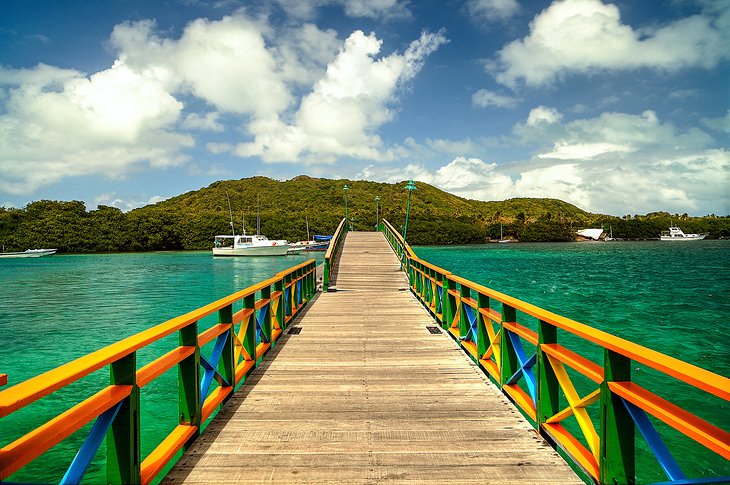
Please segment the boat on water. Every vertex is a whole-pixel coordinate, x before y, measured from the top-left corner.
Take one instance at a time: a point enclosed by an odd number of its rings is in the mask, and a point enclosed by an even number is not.
[[[265,236],[260,234],[260,216],[257,209],[257,214],[256,235],[247,235],[245,228],[245,215],[242,214],[242,235],[236,235],[230,201],[227,192],[229,210],[232,235],[217,235],[214,239],[213,256],[285,256],[291,247],[287,240],[270,240]]]
[[[583,229],[576,231],[577,234],[587,239],[595,240],[599,240],[601,235],[604,233],[603,228],[586,228],[588,229]]]
[[[309,229],[308,218],[305,217],[307,236],[307,240],[290,243],[291,248],[289,250],[289,254],[298,253],[305,251],[326,251],[329,246],[329,243],[332,237],[330,234],[329,236],[323,235],[314,235],[312,240],[309,238],[310,234]]]
[[[605,236],[604,241],[615,241],[612,234],[612,226],[609,226],[609,235]]]
[[[298,253],[306,251],[326,251],[329,246],[329,241],[331,240],[332,236],[315,235],[312,240],[294,242],[290,244],[289,254]]]
[[[500,226],[500,238],[498,241],[498,243],[509,243],[518,242],[512,239],[505,239],[503,235],[503,227],[501,223]]]
[[[56,253],[57,249],[29,249],[22,252],[0,252],[0,258],[26,258],[47,256],[52,255]]]
[[[221,235],[215,236],[214,246],[212,249],[214,256],[285,256],[291,247],[286,240],[269,240],[266,236],[260,235]]]
[[[671,226],[668,231],[662,231],[660,238],[661,241],[693,241],[702,240],[707,237],[708,233],[698,234],[691,233],[685,234],[680,228],[676,226]]]

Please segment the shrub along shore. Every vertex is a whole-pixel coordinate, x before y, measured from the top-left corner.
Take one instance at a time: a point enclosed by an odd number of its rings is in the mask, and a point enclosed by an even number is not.
[[[78,253],[209,249],[216,234],[231,234],[227,196],[230,200],[236,233],[242,232],[244,218],[246,232],[255,233],[257,212],[260,216],[261,233],[272,239],[304,240],[308,221],[310,234],[331,234],[345,213],[345,193],[341,188],[347,183],[348,214],[353,220],[354,230],[374,230],[376,221],[376,196],[380,197],[378,213],[396,226],[404,224],[407,193],[404,182],[394,184],[360,181],[322,179],[300,176],[283,182],[261,177],[216,182],[207,187],[127,212],[106,205],[89,211],[81,201],[35,201],[20,209],[0,208],[0,244],[5,251],[20,251],[30,248],[56,248],[61,252]],[[416,191],[412,193],[407,240],[414,245],[439,245],[476,244],[500,238],[500,229],[505,237],[525,242],[575,241],[577,229],[601,226],[619,239],[655,239],[673,223],[688,233],[710,233],[709,238],[730,238],[730,216],[711,215],[699,217],[661,212],[639,215],[615,216],[589,213],[573,205],[556,199],[518,198],[495,202],[476,201],[458,197],[418,181]]]

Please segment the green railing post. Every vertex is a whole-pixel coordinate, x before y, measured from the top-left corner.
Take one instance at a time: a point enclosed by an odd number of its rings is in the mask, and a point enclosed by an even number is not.
[[[272,337],[273,319],[274,317],[271,311],[271,301],[269,301],[269,304],[265,307],[261,309],[266,311],[263,316],[261,328],[262,328],[262,333],[267,341],[272,344]],[[261,299],[271,299],[271,286],[267,286],[261,289]]]
[[[243,298],[243,308],[252,310],[253,314],[249,317],[250,319],[248,325],[244,334],[242,344],[243,348],[253,361],[256,366],[259,363],[256,355],[256,348],[258,343],[256,337],[256,330],[255,293],[251,293]]]
[[[235,386],[235,371],[236,365],[234,361],[235,356],[234,351],[235,350],[233,336],[234,331],[233,320],[233,308],[231,304],[218,311],[218,323],[229,325],[229,330],[218,364],[218,371],[221,375],[231,386]],[[231,394],[226,399],[227,401]]]
[[[284,293],[283,297],[284,307],[285,321],[290,318],[294,311],[294,302],[296,301],[294,297],[294,293],[296,284],[292,284],[292,281],[295,281],[295,276],[290,273],[290,274],[285,275],[283,279],[282,290]],[[289,287],[289,294],[287,298],[286,294],[286,288]]]
[[[486,329],[486,325],[492,325],[490,318],[485,318],[479,310],[483,309],[489,309],[489,297],[481,293],[478,293],[478,297],[477,324],[477,357],[478,362],[486,352],[490,345],[489,339],[489,335]],[[484,367],[480,365],[485,371],[488,377],[491,377]]]
[[[466,311],[466,305],[463,300],[466,298],[471,298],[471,289],[468,287],[461,284],[460,287],[460,295],[462,300],[459,311],[460,311],[459,320],[459,333],[460,337],[464,338],[469,332],[470,326]]]
[[[179,346],[195,347],[195,352],[181,361],[178,365],[178,394],[179,424],[188,424],[197,427],[198,431],[186,445],[185,450],[198,435],[201,423],[200,354],[200,349],[198,345],[198,326],[196,321],[179,330]]]
[[[309,273],[307,277],[308,285],[308,290],[307,297],[309,301],[315,294],[316,292],[316,262],[312,262],[308,268]]]
[[[286,304],[284,290],[285,289],[284,285],[283,277],[274,283],[274,288],[275,292],[279,292],[277,309],[276,312],[276,318],[282,331],[286,329]]]
[[[330,266],[331,264],[329,259],[325,259],[324,263],[323,274],[323,282],[322,291],[326,293],[327,291],[328,293],[330,274],[331,271]]]
[[[456,305],[455,297],[449,291],[455,289],[455,283],[446,276],[445,274],[442,281],[443,287],[443,296],[442,300],[443,310],[442,328],[446,330],[451,327],[455,315],[454,309]]]
[[[141,483],[140,418],[140,390],[136,382],[136,351],[110,364],[110,385],[132,385],[131,394],[124,401],[107,434],[107,482],[113,484],[137,484]]]
[[[537,384],[537,394],[536,413],[538,432],[548,418],[553,416],[560,411],[559,402],[559,398],[560,386],[556,375],[548,360],[547,354],[542,349],[542,344],[557,344],[557,327],[540,320],[538,323],[538,342],[536,368]]]
[[[516,322],[516,309],[503,303],[502,306],[502,313],[500,327],[500,346],[501,354],[500,377],[500,387],[502,388],[508,381],[511,376],[515,373],[519,366],[517,355],[506,333],[507,331],[504,327],[504,322]]]
[[[604,484],[635,484],[635,429],[633,420],[619,397],[613,394],[608,387],[609,381],[631,381],[631,363],[630,359],[610,350],[604,349],[604,380],[601,386],[600,452],[600,482]]]
[[[443,285],[443,276],[435,271],[434,272],[434,276],[435,280],[434,287],[434,295],[435,307],[434,316],[439,324],[443,325],[444,315],[444,300],[443,296],[444,292]],[[438,290],[438,282],[442,282],[442,291],[440,296]],[[439,317],[438,309],[440,308],[441,312]]]

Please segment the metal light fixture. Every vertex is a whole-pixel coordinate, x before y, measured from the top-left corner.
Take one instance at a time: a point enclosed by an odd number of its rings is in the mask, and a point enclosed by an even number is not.
[[[348,199],[347,195],[349,188],[347,185],[343,185],[343,190],[345,194],[345,219],[347,222],[348,218]]]
[[[376,227],[376,232],[379,231],[379,203],[380,197],[378,196],[375,197],[376,205],[376,224],[375,229]]]
[[[404,242],[406,239],[408,226],[410,207],[410,203],[411,195],[412,191],[417,190],[417,188],[412,178],[405,187],[406,190],[408,190],[407,208],[405,224],[403,234]]]

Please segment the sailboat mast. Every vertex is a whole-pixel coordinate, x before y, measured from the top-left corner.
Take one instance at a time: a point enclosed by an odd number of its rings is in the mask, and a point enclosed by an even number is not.
[[[230,220],[230,224],[233,236],[235,237],[235,230],[232,213],[230,199],[227,189],[226,191],[227,199],[228,203]]]
[[[310,234],[308,220],[307,216],[305,215],[306,230],[307,234],[307,241],[310,241]]]
[[[257,218],[256,231],[256,235],[260,235],[260,210],[259,197],[257,194]]]

